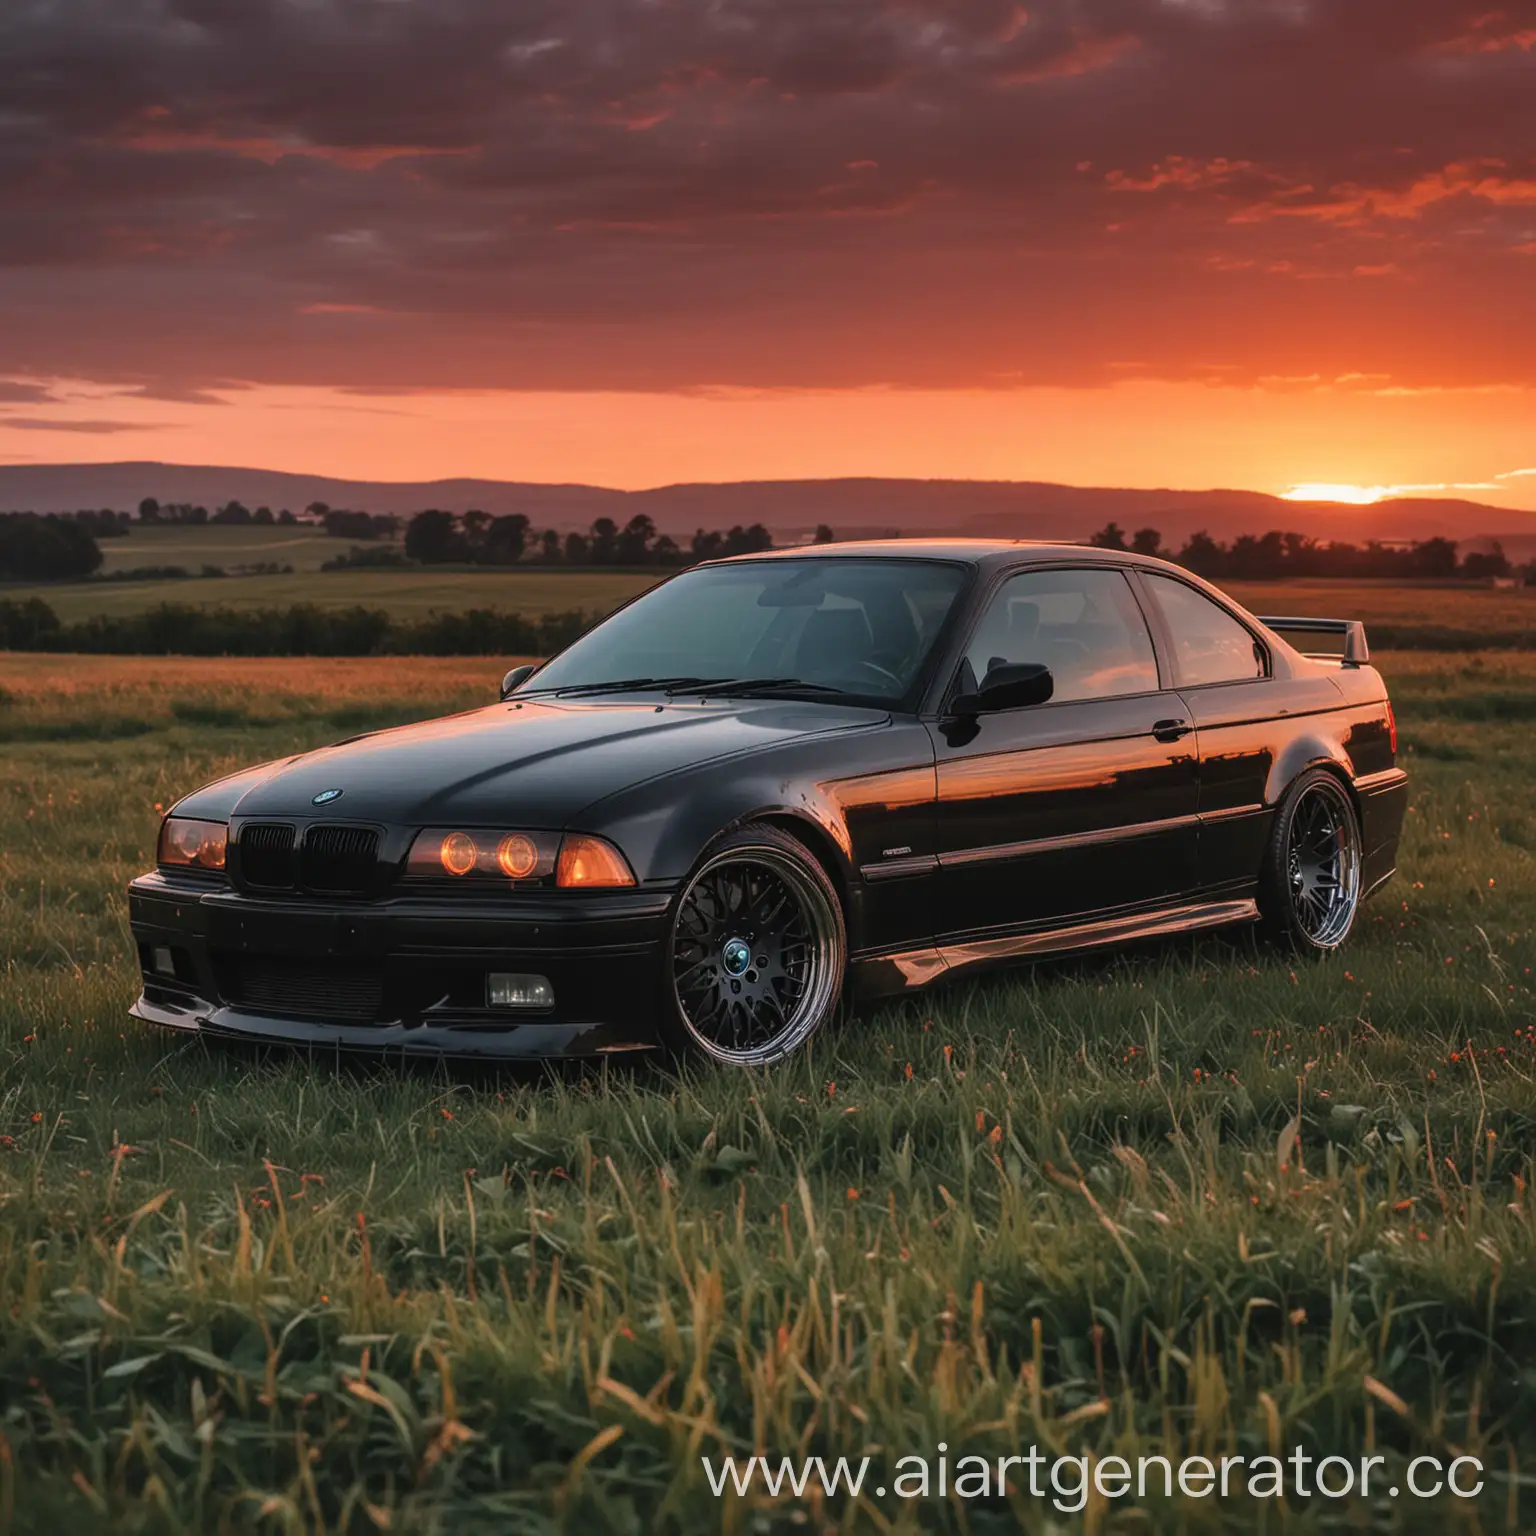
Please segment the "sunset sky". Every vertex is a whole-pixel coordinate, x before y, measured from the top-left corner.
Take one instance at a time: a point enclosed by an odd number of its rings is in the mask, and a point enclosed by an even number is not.
[[[1536,4],[1466,0],[539,0],[3,0],[0,30],[0,462],[146,459],[240,464],[382,479],[467,475],[641,486],[679,480],[862,473],[1042,479],[1090,484],[1405,489],[1536,509]]]

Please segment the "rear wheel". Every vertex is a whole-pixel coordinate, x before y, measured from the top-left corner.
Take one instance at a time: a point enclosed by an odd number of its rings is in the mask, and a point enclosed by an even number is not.
[[[783,1060],[802,1047],[836,1012],[846,970],[846,931],[838,895],[822,866],[800,841],[772,826],[754,826],[726,836],[713,845],[689,877],[674,906],[666,956],[664,1035],[674,1053],[705,1057],[730,1065],[768,1065]]]
[[[1278,811],[1260,882],[1260,911],[1269,934],[1297,952],[1323,954],[1339,947],[1351,931],[1359,905],[1361,880],[1361,842],[1359,825],[1351,797],[1336,775],[1318,768],[1302,775],[1292,786]]]

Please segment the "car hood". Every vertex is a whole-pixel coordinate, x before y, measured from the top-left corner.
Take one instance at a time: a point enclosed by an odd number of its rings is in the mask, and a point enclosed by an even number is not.
[[[677,701],[666,704],[628,702],[536,701],[503,704],[364,736],[233,776],[190,796],[176,808],[183,815],[308,817],[421,824],[512,825],[554,829],[563,827],[593,802],[655,777],[806,737],[877,728],[890,719],[882,710],[836,704],[783,701]],[[335,789],[342,792],[317,807],[315,798]]]

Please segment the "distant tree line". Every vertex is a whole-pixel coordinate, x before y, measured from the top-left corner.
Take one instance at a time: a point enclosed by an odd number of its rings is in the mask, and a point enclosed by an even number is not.
[[[599,618],[598,614],[573,611],[531,618],[520,614],[481,609],[401,619],[382,609],[363,607],[336,609],[306,604],[257,611],[165,603],[136,614],[95,616],[65,624],[47,602],[33,596],[24,600],[0,598],[0,650],[165,655],[298,656],[438,655],[547,656],[563,648]],[[1445,651],[1536,648],[1536,629],[1469,630],[1433,623],[1371,623],[1370,640],[1375,647]]]
[[[0,513],[0,580],[62,580],[88,576],[101,566],[103,556],[92,528],[99,514],[89,514],[90,522],[83,516],[53,515],[42,516],[32,513]]]
[[[211,512],[206,506],[189,503],[163,503],[153,497],[146,497],[137,505],[138,522],[148,525],[256,525],[269,526],[277,524],[294,525],[298,520],[288,508],[275,513],[270,507],[260,506],[252,511],[237,500],[231,500]]]
[[[517,656],[545,656],[563,648],[599,619],[600,614],[570,611],[529,618],[519,614],[480,609],[401,620],[382,609],[357,606],[337,610],[308,604],[254,611],[165,603],[133,615],[98,615],[64,624],[50,605],[35,597],[21,601],[0,599],[0,649],[109,654],[272,656],[361,656],[387,654]]]
[[[1306,577],[1369,578],[1407,580],[1464,578],[1478,580],[1510,576],[1513,568],[1500,543],[1494,541],[1488,551],[1470,551],[1458,560],[1458,543],[1439,537],[1400,546],[1371,542],[1361,545],[1344,542],[1322,542],[1298,533],[1272,530],[1262,535],[1240,535],[1229,544],[1218,541],[1205,531],[1194,532],[1179,551],[1164,550],[1158,529],[1147,527],[1130,534],[1112,521],[1091,536],[1091,547],[1131,551],[1169,560],[1210,579],[1265,580]],[[1536,578],[1536,565],[1526,569],[1526,580]]]
[[[637,514],[622,525],[605,516],[595,519],[586,531],[535,530],[524,514],[493,515],[473,509],[460,515],[431,508],[413,516],[406,529],[404,546],[407,557],[423,564],[462,563],[488,565],[531,563],[547,565],[682,566],[717,557],[772,549],[772,536],[761,522],[725,531],[698,529],[685,547],[658,530],[648,514]]]

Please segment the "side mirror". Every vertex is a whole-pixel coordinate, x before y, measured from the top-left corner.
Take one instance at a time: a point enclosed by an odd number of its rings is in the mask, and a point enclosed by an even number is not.
[[[512,692],[536,670],[535,664],[523,664],[509,670],[503,677],[500,687],[500,698],[505,701]]]
[[[1048,701],[1053,696],[1054,680],[1048,667],[1038,662],[993,666],[976,692],[957,695],[951,702],[950,713],[959,716],[969,716],[1031,706]]]

